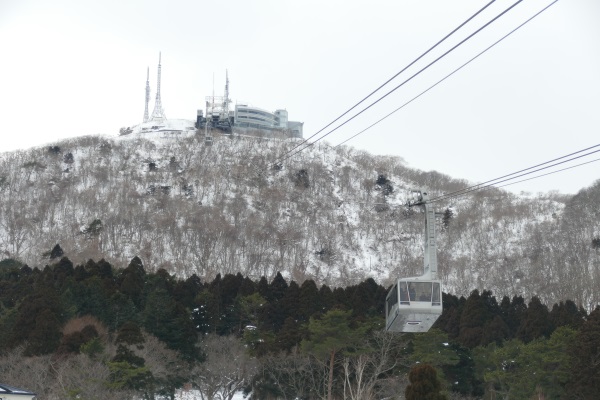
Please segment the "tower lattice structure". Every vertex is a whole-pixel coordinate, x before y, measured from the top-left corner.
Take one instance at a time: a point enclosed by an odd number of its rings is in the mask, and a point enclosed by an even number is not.
[[[166,117],[162,106],[160,94],[161,80],[161,53],[159,53],[158,75],[157,80],[157,89],[155,102],[154,107],[151,118],[154,121],[161,121],[167,118]]]
[[[148,109],[150,98],[150,94],[149,73],[149,66],[147,69],[147,79],[146,83],[145,100],[145,108],[143,120],[144,123],[148,122],[150,118],[149,117],[149,113]]]

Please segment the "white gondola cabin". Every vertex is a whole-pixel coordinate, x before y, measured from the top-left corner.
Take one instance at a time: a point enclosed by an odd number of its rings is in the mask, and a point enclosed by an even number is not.
[[[418,201],[415,205],[424,205],[426,213],[425,236],[424,274],[419,277],[400,278],[389,292],[386,298],[386,330],[393,332],[427,332],[442,313],[442,288],[441,281],[437,279],[437,266],[435,220],[435,213],[428,201],[427,193],[419,193]]]
[[[423,277],[401,279],[394,285],[388,294],[386,300],[386,330],[398,332],[427,332],[442,312],[441,281],[437,280],[424,280]]]

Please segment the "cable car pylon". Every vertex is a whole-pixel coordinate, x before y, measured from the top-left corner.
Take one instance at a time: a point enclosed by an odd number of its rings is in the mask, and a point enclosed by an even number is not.
[[[436,214],[432,205],[429,201],[429,196],[426,192],[418,191],[413,191],[414,198],[408,202],[407,206],[422,206],[425,210],[424,266],[423,276],[415,277],[400,278],[389,292],[386,298],[386,331],[393,332],[427,332],[442,313],[442,301],[441,282],[437,275],[437,251],[435,223]]]

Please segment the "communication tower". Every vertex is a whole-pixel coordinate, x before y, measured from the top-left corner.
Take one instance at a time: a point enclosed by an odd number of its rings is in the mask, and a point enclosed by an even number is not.
[[[159,51],[158,77],[157,78],[157,89],[155,102],[153,111],[151,117],[152,121],[162,121],[166,119],[166,117],[162,106],[160,94],[161,78],[161,54]]]
[[[145,93],[145,108],[143,121],[144,123],[149,121],[149,116],[148,107],[150,99],[150,95],[149,74],[149,66],[147,70],[146,92]]]
[[[224,96],[214,96],[214,77],[213,80],[213,96],[206,96],[206,114],[207,122],[211,124],[214,127],[226,131],[230,131],[232,123],[231,122],[229,106],[230,102],[229,95],[229,85],[228,72],[226,69],[226,80]]]

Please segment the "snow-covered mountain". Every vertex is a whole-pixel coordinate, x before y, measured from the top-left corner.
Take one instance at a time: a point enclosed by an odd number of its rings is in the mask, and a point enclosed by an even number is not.
[[[424,188],[433,196],[464,188],[469,183],[434,172],[424,172],[406,167],[401,158],[372,155],[349,147],[333,148],[326,144],[317,144],[293,156],[296,140],[215,134],[213,146],[206,145],[203,134],[191,130],[191,123],[177,123],[181,129],[134,129],[123,137],[83,137],[28,150],[0,154],[0,253],[3,258],[15,258],[35,268],[47,264],[49,251],[58,243],[73,262],[104,258],[118,266],[125,266],[132,257],[139,255],[148,269],[162,268],[179,275],[196,275],[211,280],[218,272],[272,277],[278,271],[297,282],[312,277],[316,282],[337,285],[352,284],[370,277],[385,285],[399,277],[419,275],[422,270],[423,215],[420,209],[403,206],[409,189]],[[437,204],[438,212],[447,212],[439,234],[439,268],[448,292],[463,295],[476,288],[493,290],[497,295],[523,294],[528,298],[535,294],[549,303],[569,298],[587,307],[600,301],[600,183],[573,197],[555,194],[517,196],[495,188]]]

